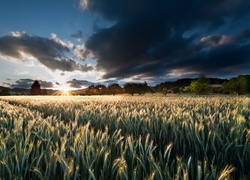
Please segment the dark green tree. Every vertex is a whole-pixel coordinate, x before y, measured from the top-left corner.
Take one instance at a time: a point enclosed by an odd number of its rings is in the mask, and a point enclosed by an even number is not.
[[[164,87],[163,89],[162,87],[162,91],[161,91],[163,95],[166,95],[168,90],[166,90],[168,89]]]
[[[10,96],[11,94],[9,91],[4,89],[4,91],[3,89],[0,93],[0,96]]]
[[[174,87],[171,89],[174,94],[180,93],[180,88],[176,86],[177,87]]]
[[[138,86],[138,93],[141,95],[145,94],[149,89],[149,88],[146,82],[142,83],[144,84],[139,83]]]
[[[221,89],[222,93],[229,94],[239,94],[237,95],[245,94],[249,94],[250,92],[250,75],[241,75],[233,78],[229,80],[229,81],[222,84]]]
[[[209,80],[209,79],[206,78],[205,75],[200,75],[200,77],[196,80],[192,81],[189,88],[191,92],[196,93],[194,94],[200,95],[208,93],[210,91],[211,87]]]
[[[37,80],[35,81],[34,82],[31,87],[31,95],[41,95],[41,90],[39,82]]]

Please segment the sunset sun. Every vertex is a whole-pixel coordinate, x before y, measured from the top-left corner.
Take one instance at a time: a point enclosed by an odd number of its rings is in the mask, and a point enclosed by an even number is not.
[[[71,88],[70,87],[66,85],[63,85],[58,88],[58,89],[62,91],[67,92],[71,90]]]
[[[66,84],[62,84],[59,86],[58,87],[56,90],[57,90],[55,94],[56,95],[64,96],[68,96],[72,95],[71,91],[74,90],[69,86],[67,85],[69,84],[64,83]]]

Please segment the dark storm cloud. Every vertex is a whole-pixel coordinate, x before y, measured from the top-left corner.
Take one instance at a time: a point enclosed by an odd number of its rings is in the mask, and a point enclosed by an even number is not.
[[[73,35],[72,33],[71,37],[75,38],[79,41],[84,37],[83,34],[84,33],[80,30],[76,31]]]
[[[65,44],[59,43],[61,42],[54,39],[51,39],[34,36],[21,32],[16,32],[9,36],[4,36],[0,37],[0,55],[1,55],[7,58],[12,58],[20,60],[24,59],[23,58],[23,54],[31,56],[47,67],[52,70],[72,71],[78,70],[84,72],[89,71],[93,69],[93,67],[86,65],[84,65],[77,63],[72,59],[64,55],[70,51],[69,47]]]
[[[14,85],[13,83],[11,86],[13,88],[19,88],[30,89],[32,84],[34,81],[35,80],[29,79],[20,79],[16,81]]]
[[[71,88],[81,88],[84,87],[82,86],[87,87],[91,85],[96,84],[94,83],[86,80],[82,80],[72,79],[72,80],[65,82],[70,85]]]
[[[232,44],[239,44],[247,40],[249,40],[250,36],[250,29],[246,29],[238,35],[235,36],[223,35],[216,34],[205,37],[204,36],[201,40],[201,42],[204,46],[208,45],[213,46],[223,45]]]
[[[103,82],[99,81],[98,83],[85,80],[81,80],[73,79],[72,80],[65,82],[70,85],[71,88],[80,88],[87,87],[93,85],[101,84],[107,86],[111,84],[117,83],[121,84],[125,84],[127,82],[122,81],[118,82],[117,80],[111,80],[101,81]]]
[[[10,84],[10,87],[13,88],[19,88],[30,89],[32,84],[33,84],[35,80],[27,78],[25,79],[20,79],[15,82],[15,84]],[[41,88],[53,88],[54,86],[52,82],[48,81],[39,80],[39,85],[40,83]]]
[[[39,82],[41,86],[41,88],[53,88],[54,87],[53,83],[49,81],[45,81],[39,80]]]
[[[250,0],[204,0],[198,1],[194,0],[188,1],[178,0],[174,1],[166,0],[143,0],[145,1],[123,0],[119,1],[113,0],[108,1],[102,0],[85,0],[87,9],[100,15],[108,21],[114,22],[109,28],[99,28],[86,42],[86,48],[91,51],[97,59],[97,68],[102,69],[106,72],[103,78],[124,78],[136,76],[153,78],[171,74],[175,69],[181,72],[214,74],[227,73],[234,73],[236,69],[243,73],[249,63],[249,57],[250,53],[249,48],[250,27],[249,23],[250,17]],[[233,23],[235,27],[235,31],[229,32],[228,28]]]
[[[175,63],[169,64],[170,69],[171,68],[178,69],[183,69],[190,72],[195,71],[199,73],[209,74],[217,76],[222,75],[233,74],[236,72],[240,73],[243,70],[248,70],[249,73],[250,71],[250,60],[249,62],[250,55],[249,50],[250,52],[250,45],[242,46],[239,47],[234,45],[224,45],[226,46],[221,46],[215,47],[209,50],[210,51],[205,51],[201,52],[189,57],[184,58],[179,61]]]
[[[116,80],[107,80],[100,83],[103,84],[107,86],[111,84],[119,83],[121,83]]]

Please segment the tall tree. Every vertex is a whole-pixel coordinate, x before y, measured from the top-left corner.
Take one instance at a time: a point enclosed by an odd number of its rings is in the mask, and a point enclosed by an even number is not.
[[[122,91],[122,89],[120,85],[116,83],[112,84],[111,83],[108,87],[109,93],[114,95],[117,94],[121,93]]]
[[[136,92],[137,94],[137,84],[133,83],[126,83],[124,86],[124,88],[126,92],[127,93],[131,94],[133,96]]]
[[[124,85],[124,88],[126,92],[132,95],[136,94],[134,93],[139,93],[137,94],[142,95],[146,93],[148,89],[148,86],[146,82],[142,83],[144,84],[140,83],[128,83]]]
[[[208,93],[211,88],[211,86],[208,78],[205,77],[205,75],[199,75],[201,76],[197,79],[199,80],[192,81],[189,88],[191,92],[192,92],[196,94],[200,95]]]
[[[35,80],[31,87],[31,95],[41,95],[41,90],[39,82],[36,80]]]
[[[95,88],[98,94],[101,95],[102,95],[107,93],[107,87],[105,85],[99,84],[95,86]]]

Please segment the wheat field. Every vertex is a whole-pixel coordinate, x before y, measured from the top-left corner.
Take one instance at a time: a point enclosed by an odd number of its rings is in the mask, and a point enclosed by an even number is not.
[[[250,98],[234,96],[208,96],[204,97],[188,96],[175,97],[145,96],[64,96],[60,97],[44,96],[14,96],[9,97],[0,97],[0,179],[115,179],[167,179],[188,180],[217,179],[221,180],[228,179],[250,179]]]

